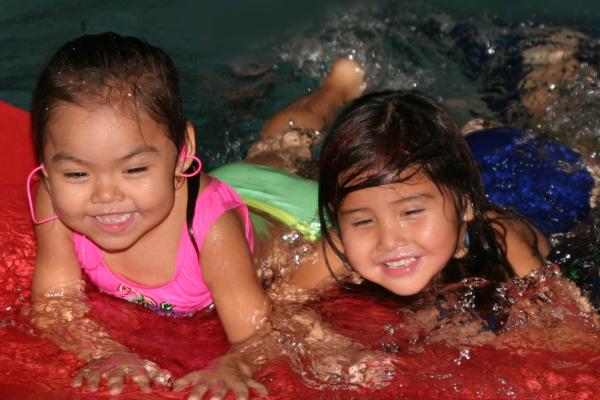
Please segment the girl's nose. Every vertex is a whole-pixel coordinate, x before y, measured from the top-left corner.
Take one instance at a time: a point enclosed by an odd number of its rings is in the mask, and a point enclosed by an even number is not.
[[[92,195],[92,202],[97,203],[111,203],[116,201],[120,201],[124,199],[123,193],[117,183],[109,179],[98,179],[95,183],[94,191]]]
[[[379,225],[378,249],[382,251],[390,251],[395,249],[398,247],[406,245],[408,242],[409,233],[407,229],[396,221],[387,221]]]

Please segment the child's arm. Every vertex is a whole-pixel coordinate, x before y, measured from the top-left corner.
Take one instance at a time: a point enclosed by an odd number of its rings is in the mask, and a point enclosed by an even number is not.
[[[240,216],[236,210],[224,213],[213,226],[207,235],[201,250],[201,261],[203,277],[209,288],[221,321],[229,339],[230,343],[238,343],[250,337],[268,314],[269,302],[259,282],[254,269],[252,257],[245,238],[243,224]]]
[[[210,229],[202,246],[200,255],[203,277],[210,291],[219,316],[230,343],[234,345],[242,342],[253,336],[266,322],[270,307],[269,302],[256,276],[250,251],[247,244],[240,215],[234,210],[223,214]],[[190,385],[194,385],[190,398],[202,398],[209,390],[213,392],[213,398],[223,398],[231,389],[237,398],[248,398],[248,387],[253,387],[266,394],[265,387],[250,378],[270,354],[265,354],[260,360],[244,358],[241,353],[232,352],[216,360],[211,367],[203,371],[195,371],[175,381],[174,390],[179,391]]]
[[[325,289],[335,282],[335,279],[344,280],[350,272],[349,268],[345,266],[338,256],[334,252],[328,242],[321,237],[315,244],[315,254],[311,257],[304,257],[298,269],[291,277],[290,283],[298,287],[305,289]],[[337,244],[337,240],[334,234],[330,232],[334,240]],[[335,278],[331,275],[335,274]]]
[[[149,382],[153,380],[161,384],[169,384],[169,376],[153,363],[129,352],[127,348],[113,340],[103,327],[88,317],[89,308],[83,290],[81,271],[73,249],[72,232],[58,220],[36,226],[37,253],[32,290],[32,304],[28,311],[32,322],[47,337],[62,349],[74,352],[78,358],[87,362],[74,378],[73,385],[79,387],[87,380],[86,389],[93,391],[98,389],[102,377],[106,377],[108,387],[111,393],[116,394],[122,391],[124,377],[129,376],[144,391],[150,391]],[[45,217],[53,214],[50,198],[44,186],[40,183],[36,200],[36,215]]]
[[[73,250],[72,233],[59,219],[34,226],[37,245],[35,267],[32,288],[32,301],[39,301],[48,293],[58,287],[67,285],[71,282],[80,281],[82,277],[81,270]],[[54,213],[49,195],[44,184],[40,183],[37,191],[35,209],[36,215],[46,217]],[[64,293],[69,296],[74,293]]]
[[[369,385],[375,380],[374,375],[385,376],[376,372],[394,369],[387,356],[365,350],[361,345],[332,331],[313,313],[301,307],[284,303],[271,305],[258,280],[242,229],[242,223],[236,211],[224,213],[210,230],[201,250],[201,262],[204,279],[211,291],[216,308],[230,342],[235,349],[214,362],[208,369],[192,372],[174,382],[174,390],[179,391],[190,385],[194,386],[189,398],[200,399],[210,391],[211,398],[222,399],[230,389],[238,399],[248,398],[250,387],[264,394],[266,390],[263,385],[251,379],[252,375],[267,361],[285,354],[296,367],[304,363],[299,359],[306,359],[309,364],[310,374],[323,382],[345,378],[350,384]],[[316,285],[332,281],[324,263],[318,263],[317,268],[322,279],[310,279],[307,274],[306,285]],[[329,254],[334,264],[338,258]],[[300,347],[294,351],[294,342]],[[343,268],[341,262],[337,261],[339,266]]]
[[[548,239],[536,228],[532,225],[522,220],[501,216],[495,213],[490,214],[492,225],[496,230],[499,237],[504,239],[507,258],[513,269],[516,275],[521,277],[526,275],[534,269],[542,266],[551,249]]]

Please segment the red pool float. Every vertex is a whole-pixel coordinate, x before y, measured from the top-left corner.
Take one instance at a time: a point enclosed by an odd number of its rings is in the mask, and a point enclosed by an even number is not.
[[[317,390],[306,386],[299,375],[291,370],[285,359],[267,365],[256,377],[269,388],[269,399],[590,399],[600,399],[600,352],[584,344],[600,342],[599,334],[581,323],[581,335],[567,351],[550,345],[546,348],[528,348],[527,342],[499,349],[490,345],[473,345],[453,347],[438,343],[421,345],[420,351],[407,351],[406,338],[390,333],[389,326],[399,327],[402,321],[402,313],[398,304],[392,300],[365,295],[348,294],[341,290],[333,290],[326,300],[313,305],[337,331],[355,338],[371,348],[380,348],[382,343],[397,349],[398,369],[394,380],[383,390]],[[14,400],[33,399],[57,400],[78,399],[184,399],[187,393],[174,393],[160,387],[149,395],[139,392],[134,384],[128,383],[122,395],[112,396],[106,391],[91,393],[71,388],[69,381],[83,363],[40,336],[19,313],[29,299],[35,251],[33,229],[27,209],[24,182],[27,174],[35,165],[30,138],[29,113],[0,101],[0,265],[0,399]],[[93,317],[106,326],[114,338],[146,358],[151,359],[177,376],[198,368],[227,350],[228,346],[224,332],[215,313],[199,313],[191,318],[161,317],[136,305],[108,297],[90,288],[88,295],[93,307]]]

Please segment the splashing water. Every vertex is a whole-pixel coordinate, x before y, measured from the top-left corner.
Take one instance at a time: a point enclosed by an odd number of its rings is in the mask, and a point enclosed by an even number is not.
[[[309,307],[330,323],[335,332],[354,339],[367,349],[384,350],[395,357],[395,373],[384,369],[377,378],[389,383],[385,388],[378,390],[332,383],[332,376],[316,375],[319,380],[293,372],[285,359],[267,365],[257,376],[270,390],[269,398],[354,398],[407,399],[426,398],[502,399],[517,398],[593,398],[600,394],[597,377],[593,374],[600,366],[598,333],[571,312],[553,315],[544,326],[529,326],[520,318],[520,326],[490,341],[489,335],[478,331],[471,337],[486,336],[486,340],[465,342],[464,329],[445,337],[430,335],[424,327],[431,316],[410,312],[403,304],[380,293],[361,291],[350,293],[335,288]],[[70,387],[69,382],[82,363],[71,354],[61,351],[46,339],[41,338],[18,313],[29,296],[33,260],[34,244],[21,187],[9,187],[0,195],[7,206],[0,210],[3,227],[0,244],[4,255],[13,255],[0,259],[0,270],[4,285],[0,295],[0,304],[3,310],[1,335],[3,344],[0,350],[0,392],[6,398],[32,399],[43,398],[59,399],[108,397],[109,393],[87,394]],[[227,349],[226,338],[215,313],[199,313],[191,318],[174,318],[162,317],[135,305],[92,291],[87,291],[96,321],[104,325],[116,340],[170,371],[176,377],[204,365]],[[140,394],[130,382],[124,392],[114,399],[138,399]],[[181,398],[164,389],[156,388],[154,398]],[[311,373],[310,364],[299,364],[297,370]],[[290,336],[291,343],[283,343],[291,351],[295,339]],[[323,390],[306,387],[303,377],[314,386]],[[561,344],[551,348],[549,341]],[[557,325],[561,317],[566,323]],[[553,331],[555,337],[546,333]]]

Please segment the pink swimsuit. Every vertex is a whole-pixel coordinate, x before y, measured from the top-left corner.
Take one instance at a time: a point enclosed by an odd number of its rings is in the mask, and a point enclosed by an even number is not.
[[[82,235],[73,233],[75,251],[80,264],[90,279],[102,291],[138,304],[159,312],[175,315],[190,314],[212,304],[212,297],[203,279],[200,262],[188,233],[187,223],[181,236],[174,275],[170,282],[158,287],[149,287],[132,282],[112,272],[103,259],[103,253],[95,244]],[[199,249],[201,249],[207,233],[219,217],[226,211],[238,208],[242,213],[245,235],[251,251],[253,251],[254,241],[252,226],[247,208],[234,190],[224,183],[213,178],[211,182],[199,196],[196,202],[193,231]]]

